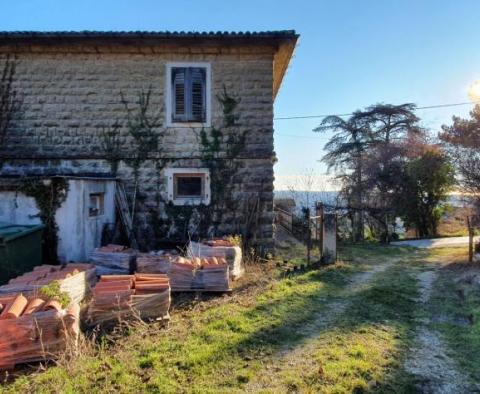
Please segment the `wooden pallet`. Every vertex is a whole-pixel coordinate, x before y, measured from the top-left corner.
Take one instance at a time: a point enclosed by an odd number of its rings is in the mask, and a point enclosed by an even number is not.
[[[232,288],[224,289],[211,289],[199,288],[183,287],[185,288],[179,287],[174,287],[176,288],[171,288],[171,292],[177,292],[175,293],[182,292],[202,292],[223,293],[232,293],[233,289]]]

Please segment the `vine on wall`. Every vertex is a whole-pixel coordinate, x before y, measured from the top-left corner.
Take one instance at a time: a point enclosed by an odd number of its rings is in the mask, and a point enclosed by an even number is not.
[[[164,208],[165,215],[159,215],[159,211],[151,210],[150,215],[152,227],[156,229],[156,235],[157,239],[174,238],[180,240],[197,239],[201,236],[219,236],[219,226],[223,223],[223,217],[225,213],[236,215],[240,203],[233,198],[233,179],[239,168],[239,163],[235,160],[244,149],[247,131],[240,133],[238,129],[240,116],[236,111],[238,104],[241,100],[229,94],[225,85],[222,94],[216,97],[222,108],[223,116],[223,123],[222,127],[201,128],[198,136],[202,166],[210,169],[211,204],[207,206],[203,204],[192,206],[176,206],[171,202],[166,202],[159,196],[159,200]]]
[[[151,98],[152,90],[150,87],[148,90],[139,92],[135,103],[130,103],[121,91],[120,96],[120,100],[124,107],[125,111],[125,118],[117,121],[112,125],[103,127],[101,131],[101,146],[111,167],[112,174],[116,175],[119,163],[123,158],[128,163],[134,171],[135,180],[138,180],[139,168],[145,160],[150,159],[153,152],[157,156],[161,153],[162,145],[159,140],[163,133],[159,131],[162,125],[161,116],[162,109],[161,108],[156,112],[151,111]],[[128,154],[129,157],[125,158],[125,153],[122,148],[122,143],[119,131],[124,127],[132,140]]]
[[[0,150],[5,143],[7,132],[11,126],[13,120],[15,116],[20,117],[23,104],[23,100],[18,94],[13,85],[16,72],[17,60],[8,56],[4,62],[3,67],[0,71]],[[0,167],[3,165],[2,161],[0,158]]]
[[[107,161],[110,163],[112,176],[116,176],[118,170],[118,166],[122,156],[121,144],[119,131],[122,125],[116,122],[111,126],[107,126],[102,128],[101,133],[101,146],[106,156]]]
[[[146,91],[141,91],[138,95],[138,100],[133,110],[121,92],[121,100],[124,106],[126,113],[126,125],[128,133],[133,139],[133,156],[132,166],[137,178],[139,168],[144,161],[148,159],[151,153],[155,153],[160,154],[162,146],[159,143],[159,138],[162,134],[157,131],[162,126],[161,115],[161,111],[154,113],[151,111],[150,104],[152,89],[150,88]]]
[[[234,126],[240,117],[235,111],[237,107],[241,100],[238,98],[231,96],[228,92],[225,85],[223,85],[223,91],[221,95],[217,95],[217,99],[220,103],[222,107],[223,111],[224,119],[224,125],[227,127]]]
[[[155,184],[155,206],[144,207],[150,224],[151,235],[156,241],[169,239],[183,241],[190,238],[196,239],[200,236],[218,236],[223,219],[225,214],[231,215],[227,220],[242,229],[244,218],[239,208],[241,202],[234,198],[234,178],[239,169],[240,163],[237,159],[244,150],[248,130],[240,131],[240,115],[237,111],[240,99],[229,93],[224,85],[222,93],[216,96],[222,109],[223,119],[221,127],[202,128],[197,136],[200,147],[200,158],[202,165],[210,170],[211,200],[210,205],[176,206],[171,202],[166,201],[162,193],[162,171],[170,160],[161,158],[163,146],[160,140],[165,130],[161,128],[160,112],[154,113],[150,110],[151,96],[151,89],[140,93],[135,107],[121,95],[121,100],[125,107],[126,115],[123,125],[116,124],[103,132],[103,148],[112,166],[112,172],[116,173],[122,155],[118,133],[119,127],[125,127],[132,138],[133,158],[124,162],[133,169],[135,184],[135,193],[138,184],[139,168],[145,160],[154,160],[157,177]],[[233,222],[229,221],[233,214]]]
[[[241,99],[229,94],[224,84],[222,95],[217,95],[217,99],[222,108],[223,114],[223,127],[219,129],[212,127],[210,130],[202,129],[200,133],[200,140],[203,165],[210,169],[211,185],[211,202],[213,209],[214,222],[217,226],[223,222],[222,218],[226,212],[233,215],[233,222],[239,227],[237,215],[240,203],[233,195],[234,189],[234,176],[238,172],[240,163],[236,160],[244,149],[248,130],[239,131],[239,123],[240,115],[235,111]]]
[[[55,220],[55,214],[65,200],[68,192],[68,183],[65,178],[56,177],[51,179],[41,178],[25,178],[21,180],[17,191],[34,198],[39,211],[38,215],[45,227],[43,234],[43,261],[52,264],[58,263],[57,249],[58,243],[58,227]]]

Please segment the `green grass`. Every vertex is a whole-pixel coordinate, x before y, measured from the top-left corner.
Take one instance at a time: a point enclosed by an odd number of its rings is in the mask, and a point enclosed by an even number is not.
[[[374,243],[364,243],[360,244],[346,244],[340,247],[338,253],[340,259],[353,262],[360,261],[375,264],[385,262],[393,258],[397,259],[408,258],[418,258],[415,256],[419,256],[424,252],[408,247],[401,247],[385,246]]]
[[[337,318],[332,326],[319,333],[312,346],[310,352],[301,356],[315,360],[307,369],[293,368],[282,373],[280,377],[274,376],[267,380],[272,392],[281,392],[287,389],[304,392],[340,393],[347,392],[362,392],[372,390],[383,392],[406,392],[414,390],[412,377],[403,371],[402,365],[413,336],[413,328],[415,323],[414,306],[417,291],[415,278],[409,274],[405,275],[399,266],[394,266],[379,274],[372,282],[346,296],[349,300],[349,305]]]
[[[403,371],[402,364],[411,343],[416,322],[415,301],[417,286],[415,276],[419,259],[426,259],[428,253],[406,248],[381,247],[372,245],[343,245],[338,253],[345,261],[334,265],[284,278],[270,272],[250,278],[252,288],[238,292],[229,297],[190,304],[189,308],[173,310],[170,330],[161,329],[156,325],[137,325],[111,342],[106,336],[88,345],[83,353],[76,358],[48,368],[45,372],[27,374],[0,389],[5,392],[65,392],[69,393],[106,392],[241,392],[258,381],[269,383],[268,392],[302,391],[307,392],[407,392],[412,390],[412,377]],[[388,269],[375,275],[363,285],[352,286],[352,278],[384,262],[394,262]],[[325,325],[306,330],[319,317],[332,315]]]
[[[267,291],[256,297],[252,305],[243,306],[241,302],[226,303],[197,313],[189,313],[184,316],[174,315],[171,330],[167,331],[148,328],[138,328],[127,338],[121,338],[112,346],[89,355],[81,356],[67,366],[49,368],[45,373],[19,378],[6,390],[21,391],[43,388],[47,391],[53,389],[65,392],[87,392],[101,388],[135,392],[148,391],[175,392],[183,390],[206,392],[215,386],[218,391],[240,388],[259,367],[258,361],[251,361],[272,353],[286,342],[293,343],[301,338],[301,327],[309,318],[314,311],[318,311],[326,297],[333,295],[348,284],[348,278],[354,271],[353,266],[340,265],[326,268],[318,272],[312,271],[290,278],[272,281]]]
[[[466,271],[480,274],[479,267],[465,263],[457,263],[441,270],[432,297],[432,306],[429,312],[434,321],[434,326],[441,334],[449,348],[449,352],[456,362],[460,369],[471,375],[473,381],[480,381],[480,283],[474,281],[459,281],[458,278]]]

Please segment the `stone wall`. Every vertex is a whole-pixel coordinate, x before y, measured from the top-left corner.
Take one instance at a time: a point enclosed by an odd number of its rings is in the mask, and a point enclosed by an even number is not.
[[[135,223],[140,244],[146,248],[155,247],[156,241],[165,238],[182,239],[189,235],[193,237],[240,233],[254,239],[254,243],[264,251],[271,250],[273,233],[273,119],[272,74],[273,50],[269,47],[235,48],[203,51],[198,48],[179,48],[168,52],[149,47],[80,47],[62,46],[43,48],[33,47],[15,48],[18,62],[14,86],[23,99],[22,113],[14,117],[14,126],[8,131],[5,146],[0,148],[0,157],[3,161],[1,175],[67,174],[114,174],[124,181],[131,200],[136,186]],[[165,99],[166,63],[172,61],[210,62],[212,71],[212,126],[221,132],[219,148],[210,157],[206,155],[200,128],[165,128]],[[212,204],[208,207],[173,207],[165,203],[166,185],[162,170],[167,167],[206,167],[212,171]],[[135,141],[126,126],[126,109],[120,98],[122,93],[130,110],[135,110],[140,92],[151,90],[150,115],[158,117],[162,125],[154,130],[160,147],[143,155],[136,170],[132,160],[136,155]],[[223,108],[217,97],[225,90],[239,102],[234,112],[239,117],[235,125],[225,126]],[[116,123],[121,125],[116,132],[116,163],[106,154],[104,132]],[[246,140],[235,150],[231,149],[231,142],[244,135]],[[208,138],[212,129],[205,129]]]

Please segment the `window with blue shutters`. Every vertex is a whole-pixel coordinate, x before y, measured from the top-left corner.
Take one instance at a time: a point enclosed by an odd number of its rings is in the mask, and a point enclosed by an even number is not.
[[[207,110],[206,106],[207,88],[207,70],[203,67],[172,67],[171,70],[171,118],[171,122],[206,122],[206,118]]]

